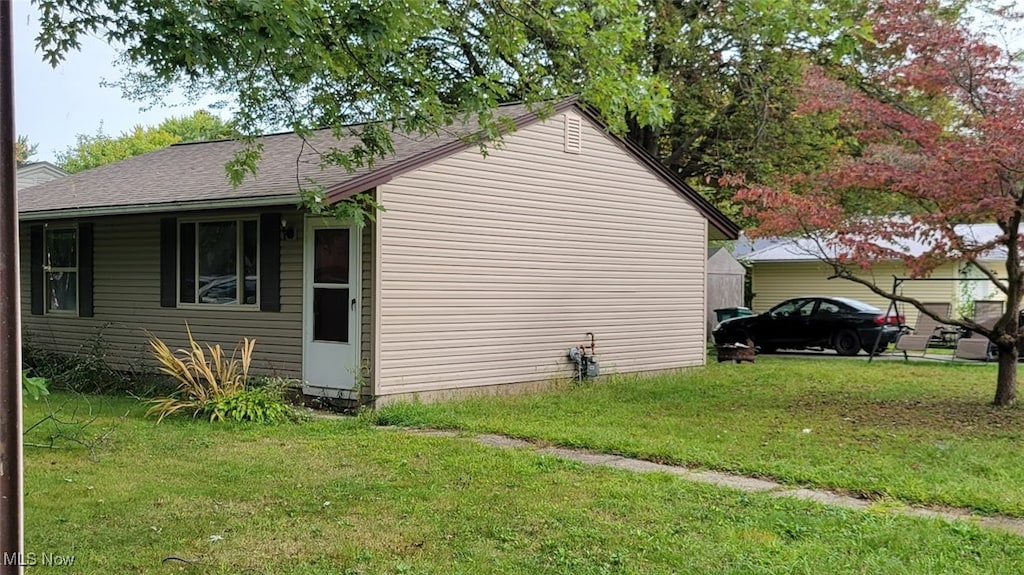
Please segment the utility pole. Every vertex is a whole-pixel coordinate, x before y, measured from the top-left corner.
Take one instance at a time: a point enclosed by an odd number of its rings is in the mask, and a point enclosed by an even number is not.
[[[0,575],[19,575],[23,573],[23,477],[21,379],[21,350],[19,296],[18,227],[17,199],[15,185],[16,171],[15,148],[13,50],[12,4],[10,0],[0,0]]]

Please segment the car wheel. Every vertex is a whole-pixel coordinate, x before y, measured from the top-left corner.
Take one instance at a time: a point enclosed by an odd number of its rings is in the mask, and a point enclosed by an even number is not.
[[[889,344],[883,343],[879,343],[877,347],[874,349],[874,353],[872,353],[872,346],[869,342],[869,344],[862,346],[862,350],[866,353],[870,355],[877,355],[883,353],[887,348]]]
[[[853,356],[858,354],[861,348],[861,344],[860,339],[854,331],[850,330],[843,330],[836,333],[833,338],[833,347],[838,354],[844,356]]]

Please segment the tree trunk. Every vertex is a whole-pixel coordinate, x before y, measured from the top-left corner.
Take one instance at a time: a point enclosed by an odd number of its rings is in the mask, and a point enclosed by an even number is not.
[[[628,118],[627,121],[628,130],[627,137],[629,139],[649,153],[663,162],[664,159],[660,156],[658,148],[658,143],[660,131],[650,127],[640,126],[635,118]]]
[[[998,346],[998,364],[997,387],[994,402],[995,405],[1002,406],[1007,406],[1015,403],[1016,395],[1018,353],[1017,346]]]

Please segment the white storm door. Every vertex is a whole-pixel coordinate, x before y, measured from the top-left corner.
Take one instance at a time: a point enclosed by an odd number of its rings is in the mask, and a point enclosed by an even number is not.
[[[350,399],[358,398],[359,292],[360,281],[359,266],[359,234],[354,229],[330,220],[311,218],[306,221],[304,240],[303,343],[303,392],[308,395]]]

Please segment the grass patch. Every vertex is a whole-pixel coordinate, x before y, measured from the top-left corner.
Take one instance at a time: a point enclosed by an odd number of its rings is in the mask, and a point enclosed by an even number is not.
[[[843,490],[864,496],[892,498],[906,502],[962,506],[985,512],[1024,516],[1024,491],[1019,482],[1024,473],[1024,409],[989,406],[995,388],[995,366],[883,361],[871,363],[838,359],[759,358],[757,364],[721,364],[673,375],[652,377],[618,376],[604,383],[579,385],[566,390],[525,396],[486,398],[434,405],[405,404],[386,407],[379,415],[381,422],[490,432],[666,462],[774,478],[781,481]]]
[[[363,418],[270,426],[228,423],[214,426],[189,419],[169,419],[159,426],[141,419],[143,407],[131,401],[101,398],[91,401],[100,428],[118,423],[116,431],[92,453],[72,445],[60,450],[28,449],[26,486],[27,552],[75,556],[74,573],[258,573],[262,574],[489,573],[887,573],[1024,573],[1024,538],[985,531],[968,524],[860,513],[714,488],[663,475],[594,468],[526,451],[490,449],[465,440],[420,436],[371,428]],[[43,415],[39,402],[27,402],[26,422]]]

